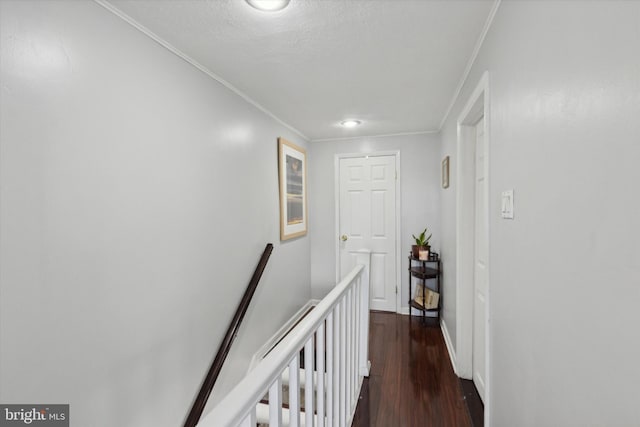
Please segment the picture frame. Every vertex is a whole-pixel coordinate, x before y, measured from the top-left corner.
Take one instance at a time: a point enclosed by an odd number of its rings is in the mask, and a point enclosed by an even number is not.
[[[278,140],[278,160],[280,207],[280,237],[282,241],[306,235],[308,219],[307,204],[307,173],[306,150],[281,137]]]
[[[449,187],[449,156],[446,156],[442,162],[442,188],[446,189],[447,188]]]

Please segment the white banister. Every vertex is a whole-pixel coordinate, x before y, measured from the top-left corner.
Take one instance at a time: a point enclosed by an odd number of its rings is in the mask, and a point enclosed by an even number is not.
[[[290,425],[292,427],[300,427],[300,403],[299,398],[300,394],[299,377],[299,354],[295,353],[289,365],[289,403]]]
[[[326,355],[327,365],[327,382],[326,395],[327,409],[326,411],[327,427],[333,427],[334,413],[333,395],[334,385],[334,365],[333,361],[334,347],[334,323],[333,314],[331,311],[326,318],[327,338],[327,351]]]
[[[244,419],[241,424],[241,427],[255,427],[256,425],[256,412],[255,407],[252,411],[251,409],[250,412]]]
[[[340,303],[334,308],[334,350],[332,355],[330,355],[334,360],[334,373],[333,396],[333,410],[334,414],[333,419],[333,423],[336,427],[340,427],[340,419],[341,415],[340,408],[341,368],[343,361],[340,356],[342,351],[340,335],[341,335],[341,329],[340,327],[342,315],[341,317]]]
[[[354,290],[354,297],[352,302],[353,310],[353,319],[352,332],[353,330],[352,338],[353,344],[352,361],[351,359],[352,366],[351,375],[354,386],[352,389],[352,394],[353,398],[357,399],[358,387],[359,372],[358,365],[358,349],[360,344],[359,341],[358,329],[359,325],[358,308],[358,282],[355,283]]]
[[[318,372],[323,373],[325,372],[325,333],[324,335],[325,326],[323,321],[320,325],[316,333],[316,368]],[[325,409],[324,403],[325,401],[325,375],[318,375],[316,384],[317,392],[317,397],[316,401],[317,405],[317,415],[318,419],[324,419]]]
[[[282,423],[282,383],[279,377],[274,382],[270,387],[269,392],[269,424],[275,426],[280,426]]]
[[[313,337],[307,341],[304,348],[305,380],[305,399],[304,410],[306,415],[305,420],[305,426],[313,426],[313,417],[314,413],[313,409],[314,389],[313,376],[314,378],[314,365],[313,361],[314,357],[313,346]]]
[[[270,427],[289,426],[302,426],[334,427],[350,425],[354,415],[363,378],[369,374],[368,352],[370,252],[362,249],[356,255],[356,267],[340,281],[332,291],[303,319],[289,333],[212,411],[201,419],[198,427],[220,427],[255,426],[257,422],[269,423]],[[289,400],[289,409],[282,410],[282,374],[288,370]],[[299,354],[304,348],[304,369],[299,368]],[[300,401],[300,387],[304,387],[304,405]],[[269,405],[259,403],[268,392]]]
[[[361,281],[360,300],[361,307],[360,312],[360,357],[359,364],[360,375],[368,378],[370,370],[370,364],[368,356],[369,322],[369,312],[370,302],[369,298],[370,292],[370,252],[360,251],[356,257],[356,264],[364,266],[360,277]]]
[[[353,371],[352,358],[353,341],[352,340],[352,317],[353,313],[352,306],[352,287],[347,294],[345,311],[346,315],[345,319],[346,321],[346,339],[347,343],[345,355],[346,359],[346,384],[345,391],[348,399],[352,398],[352,376],[351,372]]]
[[[339,405],[340,409],[339,427],[345,427],[346,409],[346,374],[346,366],[347,362],[346,357],[346,349],[347,345],[346,340],[346,304],[347,296],[345,296],[340,303],[340,349],[339,358],[340,362],[339,379],[340,388],[339,393]]]

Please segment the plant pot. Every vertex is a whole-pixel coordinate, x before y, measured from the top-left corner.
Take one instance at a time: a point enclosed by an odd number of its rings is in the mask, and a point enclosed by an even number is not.
[[[412,256],[413,258],[418,259],[419,257],[419,251],[422,250],[424,251],[425,250],[429,251],[430,250],[430,246],[429,245],[425,246],[412,245]]]

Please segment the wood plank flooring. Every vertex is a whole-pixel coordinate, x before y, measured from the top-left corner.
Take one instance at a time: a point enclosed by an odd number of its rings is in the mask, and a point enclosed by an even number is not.
[[[464,397],[472,423],[473,427],[484,427],[484,406],[477,390],[472,380],[462,379],[461,377],[460,383]]]
[[[424,427],[428,426],[457,427],[472,426],[458,378],[453,371],[449,357],[439,325],[433,321],[429,324],[423,324],[419,318],[381,312],[372,312],[370,318],[370,353],[371,369],[370,376],[363,384],[359,402],[352,426],[357,427]]]

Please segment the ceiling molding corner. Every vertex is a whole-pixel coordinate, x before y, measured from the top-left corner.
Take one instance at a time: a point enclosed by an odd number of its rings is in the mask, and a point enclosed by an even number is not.
[[[302,138],[307,142],[312,141],[304,134],[278,117],[273,113],[233,85],[178,49],[143,25],[141,24],[106,0],[94,0],[94,2],[106,9],[138,30],[166,49],[230,90],[250,104],[277,122]]]
[[[320,142],[333,142],[351,140],[370,138],[394,137],[403,136],[407,136],[429,134],[436,134],[440,132],[440,130],[427,130],[411,132],[395,133],[388,134],[366,135],[346,137],[330,138],[311,139],[311,143]]]
[[[484,26],[481,32],[464,71],[459,83],[449,104],[443,118],[439,124],[438,131],[442,131],[443,127],[449,116],[461,92],[475,62],[489,30],[490,29],[494,19],[502,0],[495,0],[491,10],[490,11]]]

